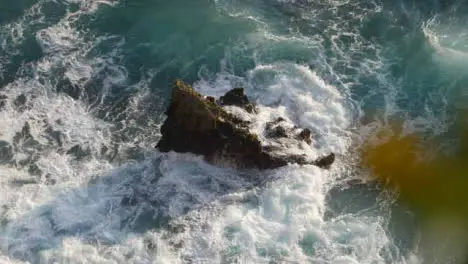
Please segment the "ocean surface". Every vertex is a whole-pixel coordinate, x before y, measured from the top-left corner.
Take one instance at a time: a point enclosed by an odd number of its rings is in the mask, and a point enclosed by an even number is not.
[[[194,263],[312,263],[316,264],[441,263],[459,263],[446,254],[425,254],[417,216],[393,194],[365,182],[366,174],[356,166],[356,147],[367,135],[395,120],[403,120],[405,130],[450,143],[455,111],[466,104],[468,92],[468,0],[449,0],[0,0],[0,263]],[[293,165],[265,172],[237,170],[206,164],[201,157],[189,154],[159,153],[154,147],[160,137],[159,131],[170,96],[172,81],[181,78],[205,95],[219,96],[233,87],[244,87],[251,100],[259,104],[258,122],[280,115],[314,132],[314,142],[308,153],[314,157],[334,151],[338,159],[331,170]],[[433,248],[443,248],[447,241],[439,240]]]

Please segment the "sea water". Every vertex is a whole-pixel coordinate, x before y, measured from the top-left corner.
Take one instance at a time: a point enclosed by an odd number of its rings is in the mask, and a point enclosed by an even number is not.
[[[465,105],[468,83],[468,5],[466,1],[370,0],[128,0],[0,0],[0,263],[353,263],[451,263],[446,259],[423,259],[420,253],[420,232],[416,215],[391,194],[363,181],[367,177],[356,168],[355,147],[364,137],[395,119],[404,120],[405,130],[440,138],[449,137],[455,108]],[[313,131],[313,144],[306,148],[308,155],[315,157],[332,152],[337,153],[337,160],[330,170],[294,165],[264,172],[235,170],[207,164],[202,158],[191,154],[159,153],[154,147],[161,136],[159,131],[170,96],[172,82],[179,77],[204,94],[218,96],[235,87],[244,87],[251,100],[259,105],[259,114],[252,117],[252,131],[261,132],[267,120],[280,117]]]

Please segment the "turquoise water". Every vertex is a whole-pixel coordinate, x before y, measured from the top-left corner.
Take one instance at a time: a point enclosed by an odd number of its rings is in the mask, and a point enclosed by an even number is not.
[[[365,177],[354,167],[353,143],[392,120],[405,120],[404,128],[450,143],[455,111],[465,107],[468,83],[468,3],[463,1],[266,0],[163,0],[27,0],[17,1],[1,0],[0,8],[0,263],[450,263],[447,254],[429,254],[420,243],[420,227],[416,216],[392,197],[373,186],[355,183]],[[281,116],[316,133],[313,146],[305,150],[314,157],[332,151],[338,154],[338,161],[330,172],[307,166],[291,166],[268,172],[237,171],[205,164],[200,158],[187,154],[160,154],[154,149],[170,94],[171,83],[177,78],[183,79],[204,94],[218,96],[234,87],[245,87],[250,98],[261,106],[259,115],[252,117],[254,131],[259,131],[268,118]],[[440,248],[449,247],[441,241]]]

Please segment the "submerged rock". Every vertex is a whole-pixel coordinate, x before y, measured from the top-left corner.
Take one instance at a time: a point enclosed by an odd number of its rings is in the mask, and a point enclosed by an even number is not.
[[[13,103],[17,107],[19,107],[23,105],[27,102],[27,98],[26,95],[22,94],[19,94],[21,95],[17,96]]]
[[[2,140],[0,140],[0,164],[4,164],[11,163],[14,155],[12,146],[7,142]]]
[[[5,108],[7,101],[8,97],[6,95],[0,94],[0,110],[3,110]]]
[[[91,155],[90,151],[89,149],[85,149],[79,145],[75,145],[65,153],[73,157],[77,160],[81,160],[90,155]]]
[[[329,167],[334,159],[324,158],[314,161],[309,161],[305,155],[274,155],[268,152],[262,145],[257,135],[253,134],[246,129],[245,122],[224,110],[221,105],[234,105],[242,107],[250,104],[242,89],[238,88],[230,91],[219,100],[220,106],[211,96],[206,98],[181,81],[176,81],[173,88],[171,103],[166,113],[167,118],[161,128],[162,137],[156,147],[163,152],[173,151],[183,153],[188,152],[202,155],[211,163],[228,163],[237,167],[246,168],[271,169],[283,166],[289,163],[312,164],[322,167]]]

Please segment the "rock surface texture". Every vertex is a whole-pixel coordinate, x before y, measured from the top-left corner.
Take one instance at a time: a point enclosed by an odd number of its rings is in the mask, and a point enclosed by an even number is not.
[[[240,107],[250,113],[255,112],[255,106],[249,102],[242,88],[235,88],[224,95],[217,102],[211,97],[206,98],[181,81],[176,81],[173,87],[171,103],[166,113],[167,118],[161,128],[162,137],[156,147],[163,152],[173,151],[183,153],[188,152],[203,155],[210,163],[227,164],[240,168],[272,169],[287,165],[288,163],[307,164],[313,164],[323,168],[328,168],[334,161],[334,155],[332,154],[314,161],[309,161],[305,155],[275,155],[269,152],[262,145],[257,135],[249,132],[247,122],[227,112],[222,106],[227,105]],[[300,135],[297,140],[303,140],[310,143],[310,138]],[[279,136],[286,136],[287,131],[279,132]]]

